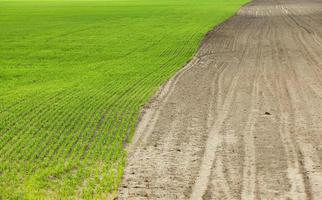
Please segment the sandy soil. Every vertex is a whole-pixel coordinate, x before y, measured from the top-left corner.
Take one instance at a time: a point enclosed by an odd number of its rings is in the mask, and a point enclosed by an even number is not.
[[[246,200],[255,199],[322,199],[322,0],[256,0],[241,9],[238,14],[208,34],[195,58],[169,82],[164,86],[145,112],[137,130],[133,143],[129,148],[129,157],[122,184],[119,190],[119,199],[242,199]]]

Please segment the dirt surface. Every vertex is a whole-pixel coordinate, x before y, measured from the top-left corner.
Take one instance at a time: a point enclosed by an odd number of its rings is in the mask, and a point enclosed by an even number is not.
[[[246,199],[322,199],[322,0],[256,0],[241,9],[238,14],[209,33],[195,58],[169,82],[163,88],[145,112],[137,130],[133,143],[129,148],[128,162],[119,192],[119,199]]]

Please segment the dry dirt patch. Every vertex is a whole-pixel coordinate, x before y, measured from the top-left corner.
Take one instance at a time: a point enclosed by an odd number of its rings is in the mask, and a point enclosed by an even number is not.
[[[146,112],[138,129],[133,143],[129,148],[130,153],[122,184],[119,190],[119,199],[286,199],[322,199],[322,56],[322,1],[314,0],[256,0],[241,9],[238,14],[209,33],[195,58],[164,87]]]

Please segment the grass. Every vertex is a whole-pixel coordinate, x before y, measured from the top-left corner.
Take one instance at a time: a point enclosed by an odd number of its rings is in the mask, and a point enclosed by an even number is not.
[[[0,199],[103,199],[115,191],[120,181],[126,155],[124,145],[133,134],[140,110],[158,88],[186,63],[195,53],[202,38],[212,27],[231,16],[246,0],[130,0],[126,1],[98,0],[91,1],[79,0],[47,0],[43,1],[23,0],[0,0]]]

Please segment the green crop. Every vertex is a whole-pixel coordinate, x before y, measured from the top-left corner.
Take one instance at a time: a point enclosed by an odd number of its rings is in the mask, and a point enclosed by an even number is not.
[[[131,140],[142,106],[146,104],[159,87],[184,65],[193,55],[206,32],[232,15],[246,0],[92,0],[47,0],[43,1],[25,0],[0,0],[0,199],[103,199],[115,192],[121,178],[126,156],[124,145]]]

